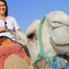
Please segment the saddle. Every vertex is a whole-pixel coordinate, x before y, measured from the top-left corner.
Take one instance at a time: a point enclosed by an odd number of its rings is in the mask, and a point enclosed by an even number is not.
[[[15,54],[19,56],[24,59],[25,59],[25,60],[29,65],[30,61],[30,58],[28,57],[26,52],[24,46],[23,46],[20,44],[12,40],[7,37],[3,37],[5,36],[1,37],[0,38],[0,68],[3,69],[4,69],[3,66],[4,68],[4,63],[7,57],[11,56],[11,55]]]

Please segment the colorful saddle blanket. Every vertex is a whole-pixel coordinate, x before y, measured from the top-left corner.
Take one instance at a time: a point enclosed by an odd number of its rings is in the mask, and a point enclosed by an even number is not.
[[[1,37],[0,40],[0,69],[4,69],[4,63],[6,59],[6,58],[13,54],[17,54],[18,55],[22,58],[25,59],[28,64],[30,63],[30,59],[27,55],[23,47],[19,44],[13,41],[6,37]]]

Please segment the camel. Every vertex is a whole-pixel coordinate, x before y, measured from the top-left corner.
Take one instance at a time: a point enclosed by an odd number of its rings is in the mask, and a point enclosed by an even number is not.
[[[41,48],[43,48],[44,51],[46,56],[53,58],[58,55],[60,54],[64,55],[68,55],[69,53],[69,29],[68,31],[69,27],[69,16],[65,13],[61,11],[54,11],[52,12],[51,12],[45,16],[45,20],[43,21],[42,26],[41,33],[40,34],[42,35],[42,44],[43,44]],[[33,61],[35,61],[35,59],[38,55],[40,51],[40,46],[39,42],[40,44],[39,40],[41,37],[39,37],[39,26],[41,22],[41,19],[40,19],[33,21],[33,22],[27,29],[25,33],[25,34],[27,38],[28,48],[29,48],[32,60]],[[40,61],[34,62],[34,65],[35,69],[53,69],[50,65],[50,63],[44,59],[44,57],[39,60]]]

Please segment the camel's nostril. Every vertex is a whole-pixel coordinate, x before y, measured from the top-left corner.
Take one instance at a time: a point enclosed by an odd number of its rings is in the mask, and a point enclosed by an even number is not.
[[[27,38],[30,39],[34,38],[35,34],[36,33],[32,33],[28,35]]]

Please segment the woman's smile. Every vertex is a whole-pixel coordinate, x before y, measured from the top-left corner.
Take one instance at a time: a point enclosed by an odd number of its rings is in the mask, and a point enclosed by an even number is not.
[[[6,11],[6,8],[5,3],[0,1],[0,15],[4,15]]]

